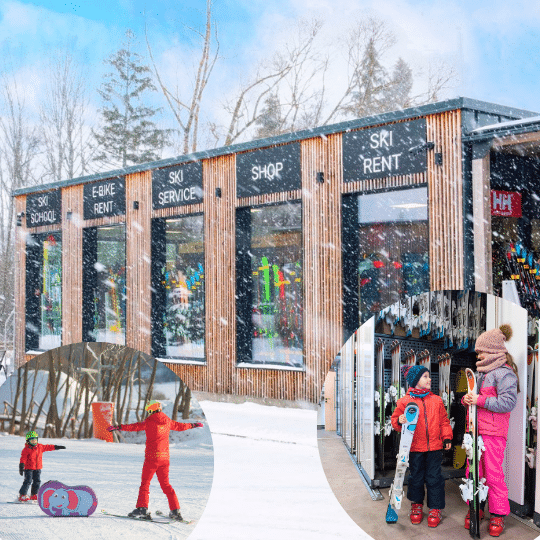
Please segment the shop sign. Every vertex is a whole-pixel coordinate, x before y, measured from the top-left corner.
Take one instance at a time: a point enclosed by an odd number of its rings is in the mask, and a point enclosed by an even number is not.
[[[491,190],[491,216],[514,217],[522,217],[522,198],[521,193],[495,190]]]
[[[248,153],[237,154],[236,159],[237,197],[246,197],[271,193],[289,191],[301,189],[300,150],[300,143],[292,143],[290,144],[260,149]]]
[[[56,224],[61,222],[61,189],[51,191],[31,194],[26,197],[26,225],[28,228],[46,225]]]
[[[83,211],[85,220],[125,214],[125,177],[118,177],[103,181],[85,184],[83,188]]]
[[[411,121],[393,124],[351,132],[344,132],[343,137],[343,164],[344,182],[350,182],[361,180],[419,173],[426,172],[427,166],[426,119],[419,119]]]
[[[152,203],[154,209],[182,206],[190,204],[202,203],[203,199],[202,178],[202,162],[190,162],[173,167],[154,170],[152,174]]]

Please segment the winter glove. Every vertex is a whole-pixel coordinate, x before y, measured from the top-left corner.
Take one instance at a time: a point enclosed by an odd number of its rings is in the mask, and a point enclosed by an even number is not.
[[[121,430],[121,426],[118,426],[112,425],[108,427],[107,426],[107,431],[111,432],[117,430]]]
[[[66,447],[64,446],[54,445],[54,449],[57,450],[65,449]]]
[[[192,428],[204,427],[203,426],[203,424],[199,422],[197,423],[193,423],[191,424]]]
[[[19,472],[21,476],[23,476],[25,468],[24,463],[19,463]]]

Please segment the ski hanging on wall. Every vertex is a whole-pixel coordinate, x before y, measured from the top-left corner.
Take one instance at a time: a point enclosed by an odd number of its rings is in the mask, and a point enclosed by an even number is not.
[[[386,407],[389,401],[389,394],[385,392],[384,379],[384,340],[378,339],[376,345],[376,389],[375,393],[376,411],[375,432],[378,442],[378,466],[380,470],[384,470],[384,455],[385,437],[389,435],[392,429],[390,419],[386,417]]]
[[[395,340],[391,345],[392,373],[391,384],[389,388],[389,395],[392,402],[392,413],[395,408],[398,400],[401,396],[401,359],[400,361],[401,353],[401,346],[399,341]]]

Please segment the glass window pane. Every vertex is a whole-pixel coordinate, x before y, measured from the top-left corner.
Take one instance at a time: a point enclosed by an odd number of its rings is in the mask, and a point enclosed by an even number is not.
[[[196,215],[173,220],[167,220],[165,232],[166,242],[166,252],[165,265],[162,269],[162,283],[166,287],[164,322],[163,328],[166,356],[173,358],[185,358],[204,359],[205,355],[204,345],[205,329],[205,304],[203,229],[203,215]]]
[[[97,251],[94,266],[97,276],[93,302],[94,307],[93,336],[95,341],[125,344],[126,282],[125,227],[119,226],[97,228]]]
[[[28,240],[27,249],[27,301],[26,309],[27,349],[47,350],[61,346],[62,324],[62,253],[61,232],[31,235]]]
[[[39,348],[45,350],[55,348],[61,345],[62,319],[62,296],[61,292],[62,274],[62,250],[61,237],[60,233],[48,234],[43,241],[43,265],[41,299],[41,330],[39,342]]]
[[[427,187],[364,195],[358,197],[359,217],[359,263],[358,267],[359,307],[362,322],[371,317],[374,313],[395,302],[403,295],[411,296],[429,290],[429,246],[427,212]]]
[[[252,362],[257,363],[265,363],[303,366],[303,321],[301,203],[290,204],[251,209],[251,246],[250,250],[252,286]]]

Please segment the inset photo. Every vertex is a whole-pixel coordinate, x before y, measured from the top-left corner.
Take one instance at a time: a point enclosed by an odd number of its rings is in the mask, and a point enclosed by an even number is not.
[[[79,343],[53,349],[34,358],[12,373],[0,387],[0,436],[4,464],[0,502],[0,531],[8,537],[39,535],[40,539],[78,536],[82,538],[187,538],[202,515],[212,487],[214,457],[211,434],[203,411],[187,385],[162,363],[148,355],[125,346],[108,343]]]
[[[498,536],[533,540],[539,532],[532,522],[537,513],[535,490],[538,484],[536,464],[538,372],[538,321],[529,316],[527,310],[507,300],[470,290],[425,292],[408,297],[378,312],[358,328],[336,356],[324,386],[324,423],[318,431],[319,453],[327,479],[337,499],[353,520],[374,539],[455,538]]]

